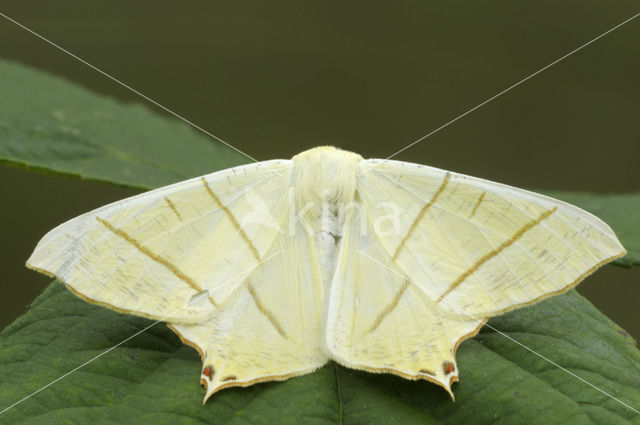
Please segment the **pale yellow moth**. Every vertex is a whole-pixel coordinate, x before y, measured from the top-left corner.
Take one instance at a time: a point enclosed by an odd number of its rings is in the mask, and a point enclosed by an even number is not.
[[[331,147],[317,147],[285,160],[267,161],[216,172],[119,201],[80,216],[52,229],[39,243],[26,266],[62,280],[71,291],[87,301],[123,312],[166,322],[185,342],[198,350],[204,362],[200,380],[206,387],[205,400],[220,389],[288,378],[312,372],[331,359],[347,367],[431,381],[451,392],[452,382],[459,380],[454,351],[463,340],[475,335],[488,318],[569,290],[600,266],[626,253],[608,225],[585,211],[561,201],[513,187],[426,166],[390,160],[363,159],[360,155]]]

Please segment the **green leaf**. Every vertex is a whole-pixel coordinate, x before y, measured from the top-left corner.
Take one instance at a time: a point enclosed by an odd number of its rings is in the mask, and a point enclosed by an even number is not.
[[[28,67],[0,59],[0,160],[11,164],[47,170],[53,172],[141,188],[153,188],[247,162],[245,158],[216,141],[196,132],[189,125],[174,119],[167,119],[138,104],[124,105],[108,97],[95,94],[77,85]]]
[[[216,394],[202,407],[204,389],[199,386],[201,363],[195,350],[186,346],[163,324],[158,324],[0,415],[0,424],[118,423],[153,424],[271,424],[275,423],[336,424],[507,424],[520,423],[623,424],[640,423],[640,415],[511,341],[493,329],[499,330],[636,409],[640,407],[640,353],[631,338],[575,292],[571,292],[491,320],[477,337],[463,343],[458,351],[460,382],[454,386],[455,402],[439,387],[427,382],[413,382],[392,376],[353,371],[331,363],[313,374],[284,381],[224,390]],[[33,304],[32,309],[0,334],[0,411],[153,323],[147,320],[117,313],[83,302],[55,281]]]
[[[590,212],[603,220],[611,226],[627,251],[625,256],[614,261],[617,264],[628,267],[640,264],[640,194],[626,194],[596,195],[588,193],[568,192],[554,191],[556,192],[545,192],[549,195],[578,206]]]

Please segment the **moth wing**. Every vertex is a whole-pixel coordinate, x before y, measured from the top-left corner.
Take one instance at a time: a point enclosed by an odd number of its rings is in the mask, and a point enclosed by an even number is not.
[[[334,359],[347,367],[381,373],[391,373],[413,380],[422,379],[431,381],[443,387],[451,394],[451,384],[458,379],[458,371],[455,360],[455,351],[461,341],[476,334],[485,320],[450,315],[421,289],[392,261],[391,257],[375,235],[369,222],[359,214],[354,214],[350,219],[344,235],[336,273],[332,282],[327,319],[326,346]]]
[[[388,160],[367,160],[360,163],[358,177],[358,194],[374,226],[379,239],[394,263],[431,298],[450,313],[484,317],[492,316],[568,290],[600,266],[625,254],[624,249],[608,225],[588,212],[556,199],[505,185],[425,166]]]
[[[279,225],[283,223],[287,200],[286,188],[291,177],[292,161],[278,160],[237,167],[181,182],[122,200],[79,216],[53,229],[41,239],[27,263],[27,267],[58,278],[73,292],[88,301],[120,311],[150,318],[178,323],[195,323],[208,316],[247,278],[237,272],[253,269],[263,258],[280,232]]]
[[[311,372],[325,364],[329,360],[322,347],[324,323],[324,301],[325,297],[317,251],[312,237],[299,222],[294,232],[281,235],[275,241],[266,257],[220,306],[208,321],[198,324],[180,324],[171,326],[184,342],[196,348],[199,352],[203,361],[201,381],[207,388],[204,402],[214,393],[221,389],[233,386],[248,386],[258,382],[286,379]]]

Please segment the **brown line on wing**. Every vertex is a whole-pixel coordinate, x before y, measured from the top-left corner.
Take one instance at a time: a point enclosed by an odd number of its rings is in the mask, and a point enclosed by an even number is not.
[[[475,272],[486,262],[500,253],[500,252],[514,243],[520,238],[529,230],[542,222],[557,210],[557,206],[542,213],[536,218],[528,222],[518,230],[508,239],[499,246],[483,256],[457,278],[452,283],[448,289],[438,298],[437,302],[439,302],[462,283],[466,279]]]
[[[283,338],[287,339],[287,336],[279,322],[277,320],[274,314],[267,308],[263,304],[253,286],[254,285],[249,284],[248,289],[251,296],[258,309],[270,322],[278,332]]]
[[[473,217],[476,212],[478,208],[482,202],[486,193],[487,192],[482,192],[482,193],[479,197],[471,213],[470,217]]]
[[[206,190],[211,197],[218,205],[227,215],[232,223],[232,224],[236,230],[245,241],[249,247],[257,261],[260,262],[261,260],[260,256],[256,248],[251,241],[239,224],[235,217],[228,208],[224,205],[216,194],[212,190],[206,179],[203,176],[201,179]]]
[[[421,220],[428,209],[435,203],[437,199],[445,189],[449,181],[450,177],[450,173],[447,172],[443,181],[439,188],[432,197],[430,201],[426,204],[423,207],[412,224],[407,233],[398,246],[392,258],[394,262],[398,257],[399,254],[417,225]]]
[[[392,301],[377,317],[370,329],[364,333],[367,334],[372,332],[379,327],[382,322],[397,306],[402,296],[406,291],[409,285],[409,281],[405,279],[399,291],[397,292]]]
[[[182,220],[182,218],[178,211],[173,203],[169,198],[165,197],[165,200],[168,205],[178,218],[181,222]]]
[[[180,280],[188,284],[192,288],[201,293],[203,290],[193,279],[181,271],[173,264],[166,259],[154,253],[123,230],[117,228],[107,221],[97,216],[96,220],[101,223],[116,235],[120,237],[132,245],[142,253],[154,261],[163,265],[170,271]],[[216,306],[215,302],[210,295],[208,298],[212,305]]]

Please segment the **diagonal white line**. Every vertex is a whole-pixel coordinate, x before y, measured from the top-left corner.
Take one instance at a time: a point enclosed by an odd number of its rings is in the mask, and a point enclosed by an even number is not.
[[[166,107],[109,74],[67,50],[17,21],[11,18],[0,11],[0,16],[1,16],[56,48],[84,64],[99,73],[117,83],[163,110],[174,116],[207,135],[257,163],[259,161],[215,135],[199,126],[170,109]]]
[[[54,380],[37,390],[32,393],[0,411],[0,415],[40,392],[78,370],[92,362],[102,356],[108,353],[119,346],[154,326],[162,320],[159,320],[141,330],[117,344],[101,353],[90,359],[84,363]],[[175,314],[178,310],[175,311],[170,314]]]
[[[170,313],[158,320],[106,350],[88,360],[75,368],[52,381],[35,391],[0,411],[0,415],[47,388],[59,381],[75,372],[118,347],[128,341],[139,335],[159,323],[164,321],[168,318],[184,309],[204,295],[208,295],[208,291],[195,295],[188,304]],[[260,262],[240,273],[226,280],[223,284],[232,280],[249,272],[268,260],[281,253],[282,251],[280,250],[264,259]]]
[[[558,368],[614,400],[628,408],[636,413],[640,414],[640,411],[631,406],[593,384],[558,364],[547,357],[541,354],[492,326],[486,323],[485,325],[494,331],[541,358]],[[358,252],[372,261],[404,279],[405,279],[414,284],[417,284],[412,280],[370,256],[360,249]],[[486,319],[480,319],[447,301],[442,299],[444,302],[458,311],[462,314],[467,316],[476,321],[482,321]],[[432,301],[437,302],[433,299],[425,293]]]
[[[580,46],[519,81],[515,83],[493,96],[439,127],[416,140],[384,159],[389,159],[408,149],[443,129],[467,115],[504,94],[523,83],[570,56],[586,47],[629,22],[640,16],[640,12],[631,17]]]

